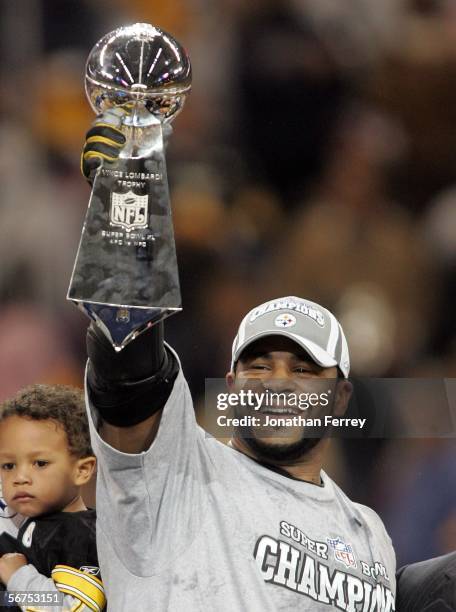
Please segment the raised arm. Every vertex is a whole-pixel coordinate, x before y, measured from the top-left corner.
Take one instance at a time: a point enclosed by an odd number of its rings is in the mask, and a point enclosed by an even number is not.
[[[97,424],[98,430],[103,439],[111,446],[121,451],[132,454],[141,452],[149,447],[157,432],[162,410],[171,392],[178,369],[177,361],[170,351],[165,348],[163,338],[163,323],[159,322],[151,327],[128,345],[120,352],[116,352],[101,330],[92,322],[87,333],[87,349],[89,360],[87,375],[88,392],[91,403],[96,409],[100,418]],[[81,158],[81,171],[91,185],[96,169],[103,160],[108,163],[117,160],[126,139],[119,128],[121,111],[117,115],[113,110],[109,117],[109,122],[103,115],[99,117],[87,134]]]
[[[100,434],[109,445],[125,453],[139,453],[147,449],[153,441],[157,432],[162,410],[171,392],[178,370],[177,361],[171,352],[165,347],[163,339],[163,322],[159,322],[131,342],[121,352],[116,352],[101,331],[92,322],[87,333],[87,350],[89,358],[87,373],[87,382],[90,401],[97,410],[100,417],[98,428]]]

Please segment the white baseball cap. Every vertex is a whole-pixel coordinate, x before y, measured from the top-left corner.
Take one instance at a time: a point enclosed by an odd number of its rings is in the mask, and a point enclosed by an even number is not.
[[[235,364],[246,347],[255,341],[266,336],[277,335],[284,336],[294,341],[306,351],[316,363],[323,367],[338,366],[345,378],[349,375],[350,365],[348,348],[345,336],[340,324],[330,311],[314,302],[293,296],[289,296],[272,300],[254,308],[245,316],[240,325],[233,343],[232,352],[231,370],[234,371]]]

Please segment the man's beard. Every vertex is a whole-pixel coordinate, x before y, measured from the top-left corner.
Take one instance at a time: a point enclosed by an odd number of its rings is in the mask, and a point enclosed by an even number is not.
[[[294,463],[298,461],[316,447],[319,442],[331,432],[331,426],[322,424],[306,427],[303,429],[301,437],[297,440],[293,441],[287,441],[286,436],[281,435],[284,439],[284,443],[269,443],[260,437],[255,436],[255,426],[249,425],[235,428],[235,434],[238,439],[242,439],[245,444],[255,455],[260,460],[274,464],[283,465]],[[320,417],[323,423],[325,415],[334,415],[334,400],[323,412],[313,414],[312,417]],[[235,416],[240,417],[246,414],[235,409]],[[271,438],[276,436],[270,435]]]
[[[266,462],[282,465],[292,463],[298,460],[308,453],[319,443],[323,436],[319,437],[303,437],[297,441],[286,444],[269,444],[253,436],[246,438],[245,433],[242,437],[244,442],[254,453],[257,458]]]

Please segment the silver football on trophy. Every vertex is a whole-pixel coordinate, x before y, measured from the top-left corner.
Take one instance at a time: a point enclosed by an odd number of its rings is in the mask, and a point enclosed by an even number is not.
[[[171,121],[181,109],[191,88],[191,66],[189,58],[183,47],[171,36],[158,28],[146,23],[137,23],[132,25],[121,27],[107,34],[96,43],[89,55],[86,65],[85,87],[90,104],[97,115],[115,107],[142,106],[161,121]]]

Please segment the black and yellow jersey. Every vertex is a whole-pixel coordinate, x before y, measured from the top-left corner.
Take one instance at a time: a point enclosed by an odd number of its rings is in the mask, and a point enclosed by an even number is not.
[[[53,581],[55,588],[65,594],[65,606],[61,609],[81,612],[87,610],[99,612],[104,609],[106,603],[103,586],[100,577],[96,547],[96,515],[94,509],[77,512],[58,512],[37,517],[28,518],[21,526],[16,539],[3,533],[0,537],[0,555],[9,552],[20,552],[26,556],[29,564],[34,567],[27,570],[21,568],[8,584],[8,590],[12,590],[10,584],[14,584],[14,590],[39,590],[39,578],[36,573]],[[44,590],[49,590],[50,580],[42,581]],[[18,584],[21,578],[25,579],[23,583]],[[23,608],[31,612],[34,608]]]
[[[62,564],[77,568],[84,567],[90,567],[98,569],[98,561],[96,547],[96,515],[95,510],[90,510],[75,512],[58,512],[34,518],[28,518],[20,527],[17,538],[19,542],[25,550],[25,554],[29,562],[41,573],[49,577],[56,566]]]

